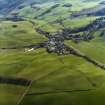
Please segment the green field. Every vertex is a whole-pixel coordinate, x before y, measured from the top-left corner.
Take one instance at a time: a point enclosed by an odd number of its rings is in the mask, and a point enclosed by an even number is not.
[[[53,2],[49,0],[49,2],[45,2],[37,5],[40,9],[33,8],[29,5],[24,4],[24,8],[18,10],[18,16],[24,17],[24,21],[0,20],[0,77],[24,78],[24,79],[33,81],[29,86],[25,86],[10,84],[1,83],[2,81],[0,80],[0,105],[105,105],[105,71],[102,69],[80,57],[71,54],[67,55],[59,55],[55,53],[48,53],[45,48],[40,48],[35,50],[31,50],[27,46],[34,45],[44,42],[49,40],[46,36],[38,32],[34,29],[40,28],[46,32],[49,32],[53,34],[62,31],[63,28],[75,29],[76,28],[83,27],[89,24],[97,18],[100,18],[100,16],[84,16],[73,18],[70,17],[72,13],[97,6],[100,1],[96,0],[85,2],[81,0],[57,0],[57,2]],[[64,42],[67,46],[71,47],[71,46],[87,56],[105,65],[105,36],[99,37],[101,32],[101,28],[94,33],[94,39],[87,41],[81,41],[78,43],[76,43],[72,40],[64,40]],[[59,6],[52,9],[50,8],[58,2]],[[64,4],[68,4],[73,6],[69,7],[65,7]],[[58,21],[62,19],[62,26]],[[14,47],[16,49],[10,49]],[[78,32],[74,34],[79,34]],[[23,47],[26,46],[26,48]],[[16,10],[12,11],[13,12]]]

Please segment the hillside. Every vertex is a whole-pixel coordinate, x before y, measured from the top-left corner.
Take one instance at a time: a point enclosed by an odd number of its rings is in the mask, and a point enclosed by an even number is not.
[[[105,81],[105,19],[105,0],[0,0],[0,94],[0,105],[55,105],[105,105]]]

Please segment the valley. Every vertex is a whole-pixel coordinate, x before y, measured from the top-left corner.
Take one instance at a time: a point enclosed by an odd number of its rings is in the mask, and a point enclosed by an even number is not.
[[[104,10],[105,12],[104,0],[68,0],[62,1],[64,0],[20,0],[0,0],[0,94],[0,105],[55,105],[105,105],[105,91],[104,93],[105,87],[105,17]]]

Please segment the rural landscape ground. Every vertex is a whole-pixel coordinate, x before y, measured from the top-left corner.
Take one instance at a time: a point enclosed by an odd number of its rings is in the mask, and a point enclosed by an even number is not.
[[[105,1],[103,0],[0,0],[0,105],[105,105]]]

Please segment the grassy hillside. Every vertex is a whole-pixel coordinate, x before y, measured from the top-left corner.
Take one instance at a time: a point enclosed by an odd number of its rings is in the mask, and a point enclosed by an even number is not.
[[[66,45],[71,45],[78,49],[82,52],[91,57],[101,62],[105,63],[105,57],[104,59],[105,54],[104,50],[105,46],[104,48],[105,45],[104,38],[97,38],[92,41],[90,42],[84,42],[77,44],[75,44],[70,41],[64,42],[68,44]]]
[[[17,22],[6,21],[2,21],[0,25],[0,31],[1,29],[0,34],[0,48],[7,47],[5,48],[12,47],[16,47],[14,46],[19,47],[30,45],[41,42],[42,41],[46,40],[47,39],[43,36],[37,33],[34,28],[36,28],[32,25],[33,24],[27,21]]]
[[[79,52],[84,54],[90,58],[102,64],[105,64],[105,33],[104,31],[105,27],[102,23],[104,22],[104,19],[101,23],[101,20],[95,24],[101,24],[102,27],[97,29],[93,27],[93,22],[97,19],[105,16],[93,15],[87,15],[86,13],[100,5],[101,0],[96,0],[92,1],[88,0],[56,0],[58,1],[52,0],[46,0],[42,2],[35,3],[36,0],[34,0],[34,3],[30,0],[31,1],[23,2],[10,11],[9,11],[5,18],[0,18],[0,94],[0,105],[9,105],[7,104],[14,105],[104,105],[105,103],[104,98],[105,100],[105,71],[101,68],[85,59],[83,57],[77,56],[71,52],[70,54],[65,54],[59,53],[52,51],[52,54],[48,49],[49,45],[53,49],[57,47],[59,52],[60,46],[63,51],[63,45],[67,45],[70,48],[76,48]],[[87,35],[86,33],[92,34],[94,37],[88,40],[81,40],[77,42],[73,39],[75,36],[75,39],[82,38],[84,34]],[[22,79],[31,81],[29,85],[20,85],[23,84],[18,82],[19,78],[21,82]],[[40,49],[34,49],[35,45],[46,41],[46,46],[40,45]],[[15,21],[10,17],[16,18],[16,16],[24,20]],[[73,16],[73,14],[76,14],[86,11],[84,15]],[[89,29],[82,31],[78,28],[83,28],[90,25]],[[72,33],[72,31],[76,29],[80,31]],[[72,38],[66,39],[67,35],[68,37],[72,36]],[[12,82],[9,81],[8,78],[12,79]],[[56,38],[57,41],[53,42]],[[39,33],[37,29],[40,29]],[[3,79],[8,79],[4,81]],[[60,40],[64,40],[64,42]],[[17,80],[14,82],[13,80]]]
[[[16,53],[15,51],[9,52],[5,54],[4,52],[0,54],[0,63],[1,69],[0,74],[3,76],[8,76],[23,77],[28,79],[32,79],[33,81],[32,85],[24,99],[21,104],[24,105],[28,105],[33,103],[39,105],[48,103],[49,105],[53,103],[53,101],[55,105],[58,104],[64,105],[65,101],[69,104],[70,103],[74,103],[74,105],[77,105],[78,100],[79,101],[79,105],[84,104],[87,102],[91,105],[94,103],[96,105],[100,105],[96,102],[103,103],[101,104],[105,103],[101,97],[105,96],[104,95],[103,91],[105,87],[104,86],[104,82],[105,78],[104,71],[99,68],[98,68],[82,59],[71,55],[72,56],[58,56],[55,54],[49,54],[44,51],[46,50],[36,50],[38,51],[28,53],[22,52],[24,51],[19,51]],[[11,90],[13,93],[13,89],[15,93],[15,91],[12,87],[16,88],[20,88],[16,90],[19,94],[19,96],[16,92],[14,95],[15,100],[8,100],[8,102],[13,103],[16,99],[16,103],[20,95],[20,99],[23,91],[24,92],[25,87],[13,86],[6,85],[7,89],[4,84],[0,86],[5,88],[4,91],[2,88],[3,95],[4,93],[7,98],[9,93],[10,94],[12,95]],[[5,100],[4,101],[0,101],[0,103],[2,102],[2,105],[7,105]],[[97,102],[95,101],[91,99],[97,99]],[[62,98],[62,101],[58,100]],[[75,103],[74,99],[75,100],[77,101]],[[101,96],[100,97],[100,98],[97,97]]]

